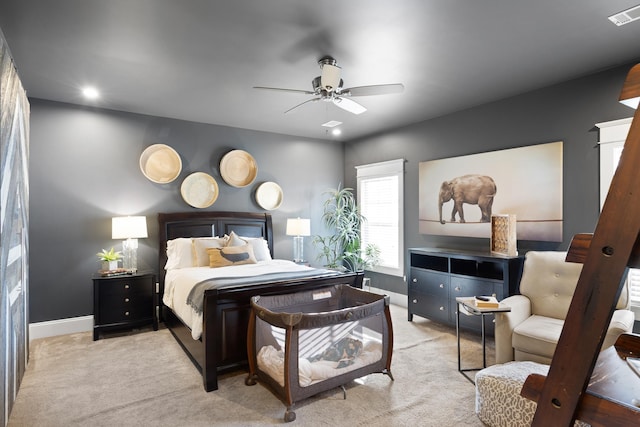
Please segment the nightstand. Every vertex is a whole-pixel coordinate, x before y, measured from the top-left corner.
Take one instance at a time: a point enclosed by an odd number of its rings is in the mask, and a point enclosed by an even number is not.
[[[93,275],[94,311],[94,325],[93,340],[98,340],[100,331],[123,328],[131,328],[152,323],[154,330],[158,330],[158,319],[156,313],[156,290],[155,277],[154,273],[139,272],[139,273],[116,276],[104,277],[97,275]]]

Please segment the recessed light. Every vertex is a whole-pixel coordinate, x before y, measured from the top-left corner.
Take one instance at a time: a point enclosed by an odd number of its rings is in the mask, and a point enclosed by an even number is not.
[[[337,136],[341,134],[341,130],[339,128],[335,128],[332,130],[332,134],[335,136]]]
[[[93,87],[85,87],[82,91],[83,94],[86,98],[91,99],[95,99],[99,97],[99,92]]]

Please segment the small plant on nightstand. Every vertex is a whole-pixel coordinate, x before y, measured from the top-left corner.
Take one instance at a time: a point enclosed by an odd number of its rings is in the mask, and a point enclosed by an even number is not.
[[[115,251],[113,247],[108,251],[104,249],[100,252],[96,254],[101,262],[102,260],[102,270],[116,270],[118,267],[118,260],[122,258],[122,255],[120,251]]]

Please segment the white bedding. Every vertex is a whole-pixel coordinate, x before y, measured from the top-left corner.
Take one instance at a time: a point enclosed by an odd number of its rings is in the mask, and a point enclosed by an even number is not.
[[[382,358],[382,343],[375,341],[371,341],[364,344],[364,348],[361,354],[353,360],[353,364],[340,368],[336,367],[339,362],[324,360],[320,360],[312,362],[305,358],[298,358],[298,378],[300,387],[305,387],[320,381],[337,376],[376,362]],[[266,373],[284,387],[284,352],[276,349],[273,346],[269,345],[261,348],[257,356],[257,362],[259,369]]]
[[[229,266],[216,268],[204,267],[192,267],[166,270],[163,299],[165,305],[173,310],[176,314],[191,330],[193,339],[199,339],[202,333],[203,327],[202,313],[197,313],[187,302],[187,298],[192,288],[198,283],[212,278],[249,277],[272,273],[295,272],[303,272],[313,270],[313,268],[297,264],[287,260],[274,259],[251,264]]]

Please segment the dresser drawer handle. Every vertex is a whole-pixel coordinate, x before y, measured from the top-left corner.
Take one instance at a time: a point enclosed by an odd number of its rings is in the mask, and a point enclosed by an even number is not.
[[[417,283],[418,279],[417,281],[417,278],[413,278],[412,281],[413,283]]]
[[[415,304],[419,301],[417,299],[413,299],[412,303],[413,302]]]
[[[124,316],[129,316],[130,313],[128,311],[124,313],[126,315]]]
[[[439,309],[440,311],[444,311],[446,309],[442,306],[440,306]]]
[[[124,287],[125,289],[129,289],[130,287],[130,285],[129,284],[125,284]]]
[[[129,298],[125,298],[124,301],[128,303],[130,300]]]
[[[439,286],[442,290],[444,288],[444,284],[441,283]]]
[[[455,287],[455,291],[459,291],[462,289],[459,287]]]

